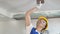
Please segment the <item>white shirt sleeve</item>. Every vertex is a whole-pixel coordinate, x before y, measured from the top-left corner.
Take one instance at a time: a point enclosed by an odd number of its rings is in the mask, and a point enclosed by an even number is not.
[[[33,27],[32,23],[28,26],[26,26],[26,34],[30,34],[31,31]]]

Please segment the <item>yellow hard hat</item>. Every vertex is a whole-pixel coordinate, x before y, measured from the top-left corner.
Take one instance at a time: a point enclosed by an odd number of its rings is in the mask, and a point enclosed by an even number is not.
[[[38,20],[42,19],[46,21],[46,26],[44,30],[48,30],[48,19],[46,17],[42,16],[41,15],[38,19]]]

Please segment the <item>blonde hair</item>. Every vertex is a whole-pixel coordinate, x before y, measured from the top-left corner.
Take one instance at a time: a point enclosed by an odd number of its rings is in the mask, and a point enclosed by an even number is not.
[[[38,20],[42,19],[46,21],[46,25],[45,28],[41,29],[44,30],[48,30],[48,19],[46,17],[42,16],[41,15],[38,19]]]

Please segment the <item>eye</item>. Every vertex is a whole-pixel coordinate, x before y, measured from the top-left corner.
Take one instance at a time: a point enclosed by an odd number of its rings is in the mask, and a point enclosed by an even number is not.
[[[44,24],[47,22],[43,21],[41,22]]]
[[[41,22],[44,23],[46,22]]]

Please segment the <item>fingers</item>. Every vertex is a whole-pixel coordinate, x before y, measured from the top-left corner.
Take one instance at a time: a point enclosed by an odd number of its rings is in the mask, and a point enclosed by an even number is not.
[[[30,11],[37,11],[37,7],[32,7],[34,8],[30,9]]]
[[[39,10],[43,4],[40,4],[36,6]]]

